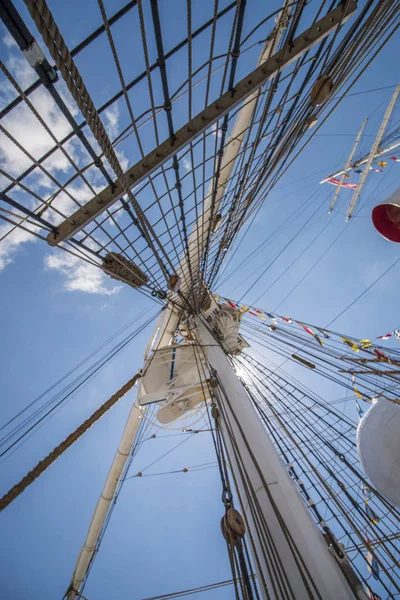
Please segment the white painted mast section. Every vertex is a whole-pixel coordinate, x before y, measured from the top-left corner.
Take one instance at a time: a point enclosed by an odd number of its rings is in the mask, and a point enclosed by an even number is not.
[[[80,552],[70,585],[68,600],[75,600],[88,568],[118,484],[130,450],[134,442],[141,421],[142,411],[135,402],[128,418],[119,449],[112,465],[100,498],[94,512],[85,543]],[[246,103],[240,110],[227,143],[231,146],[228,150],[225,146],[223,164],[225,171],[217,192],[214,214],[216,214],[231,172],[235,160],[239,152],[242,141],[256,105],[257,91],[247,97]],[[299,49],[298,53],[292,52],[290,58],[291,62],[322,40],[333,30],[347,21],[357,6],[352,0],[348,0],[346,4],[338,7],[312,26],[308,31],[315,29],[316,34],[312,41],[304,36],[304,47]],[[152,347],[156,349],[169,345],[178,323],[179,315],[179,309],[167,306],[163,312],[156,326],[155,332],[146,354]],[[203,211],[198,220],[196,226],[189,239],[189,254],[191,258],[192,271],[197,272],[201,258],[197,250],[200,236],[204,237],[211,225],[211,196],[210,191],[204,202]],[[267,41],[261,56],[261,60],[266,60],[272,52],[273,48],[267,48],[267,44],[274,44],[274,31]],[[180,272],[182,279],[181,291],[186,292],[185,279],[182,275],[182,270],[187,268],[187,260],[185,256],[181,259]],[[283,29],[283,15],[276,26],[275,31]],[[240,383],[232,369],[231,376]],[[286,63],[282,62],[279,69],[285,69]],[[289,0],[285,0],[283,12]],[[344,595],[341,600],[346,600],[348,596]],[[232,160],[232,166],[227,163]],[[251,111],[247,108],[250,103]],[[267,75],[266,81],[271,76]],[[278,32],[275,38],[279,38]],[[262,434],[266,436],[264,429]]]
[[[71,590],[67,596],[68,600],[74,600],[77,596],[77,592],[82,584],[92,558],[94,554],[98,539],[115,494],[116,489],[127,461],[139,427],[142,419],[143,413],[141,408],[135,402],[128,417],[119,447],[113,461],[100,497],[95,508],[84,544],[81,549],[71,581]]]
[[[400,85],[397,86],[387,109],[371,150],[363,172],[360,178],[360,181],[350,204],[347,214],[346,220],[350,219],[357,201],[365,184],[371,166],[377,152],[394,107],[400,90]]]
[[[203,205],[202,214],[198,220],[196,226],[190,235],[188,243],[189,249],[189,258],[193,273],[199,273],[200,262],[208,237],[208,232],[212,226],[211,217],[215,217],[218,213],[221,201],[224,195],[245,135],[250,125],[255,112],[257,100],[260,95],[260,88],[248,96],[245,102],[238,112],[231,131],[224,147],[217,189],[213,201],[214,179],[211,180]],[[289,0],[285,0],[281,15],[278,20],[277,24],[266,41],[257,62],[257,68],[263,63],[276,51],[287,20],[286,9]],[[184,294],[190,292],[186,287],[186,280],[183,275],[189,272],[186,255],[181,262],[178,274],[182,277],[182,285],[181,289]]]
[[[200,278],[200,262],[208,236],[208,232],[212,226],[211,219],[211,213],[215,216],[218,212],[220,204],[225,192],[245,135],[253,117],[260,91],[258,90],[248,96],[244,104],[238,112],[229,136],[224,147],[224,152],[221,162],[220,174],[218,187],[215,194],[214,208],[211,212],[214,185],[213,180],[209,183],[209,188],[205,197],[201,214],[188,240],[188,254],[193,275]],[[157,342],[157,347],[162,347],[168,345],[176,328],[179,316],[177,310],[167,307],[160,316],[156,330],[157,340],[153,340],[153,345]],[[257,66],[259,66],[269,58],[277,49],[286,21],[286,6],[291,0],[285,0],[281,13],[277,20],[277,24],[266,41],[258,59]],[[186,296],[190,296],[190,290],[187,281],[189,271],[186,253],[182,258],[177,274],[181,279],[181,293]]]
[[[346,174],[350,167],[354,155],[359,143],[362,134],[368,120],[368,118],[365,118],[358,133],[353,147],[351,151],[347,161],[339,182],[337,186],[332,200],[329,209],[329,213],[331,213],[333,209],[339,194],[342,185],[346,177]]]
[[[323,600],[354,600],[355,596],[316,525],[268,436],[262,423],[243,385],[231,365],[228,358],[205,324],[200,319],[196,319],[198,330],[197,336],[212,367],[216,370],[229,403],[224,399],[220,398],[220,425],[232,470],[238,483],[238,491],[249,526],[260,563],[267,588],[262,590],[264,599],[280,600],[287,597],[275,592],[268,575],[271,565],[264,560],[259,532],[259,528],[255,526],[243,486],[242,477],[223,416],[226,412],[240,455],[242,466],[256,494],[260,509],[265,519],[283,568],[297,600],[309,600],[310,596],[294,559],[292,551],[269,498],[263,482],[255,465],[256,461],[292,540],[299,550],[305,565]],[[367,598],[361,588],[359,598]],[[258,572],[258,582],[262,588],[262,580]],[[252,459],[246,441],[251,445]],[[269,547],[270,553],[274,553],[273,548]],[[311,579],[305,577],[309,584]],[[312,597],[318,597],[314,592]],[[235,417],[240,425],[236,424]]]

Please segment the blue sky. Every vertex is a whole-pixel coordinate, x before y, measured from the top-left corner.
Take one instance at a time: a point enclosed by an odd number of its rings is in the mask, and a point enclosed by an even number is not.
[[[262,307],[323,326],[328,323],[400,256],[400,248],[385,241],[373,229],[370,217],[371,208],[394,191],[400,182],[400,163],[390,162],[384,173],[371,173],[353,220],[346,226],[345,215],[351,192],[342,190],[335,212],[328,217],[328,207],[334,188],[318,181],[344,163],[364,116],[370,117],[363,144],[368,149],[393,90],[389,89],[348,97],[342,103],[278,185],[262,208],[232,265],[237,264],[300,205],[313,200],[309,210],[287,228],[283,234],[235,276],[215,291],[238,300],[267,264],[307,219],[310,226],[298,237],[243,299]],[[43,243],[21,240],[9,245],[4,256],[0,242],[1,329],[1,424],[11,417],[142,310],[155,311],[157,306],[136,292],[100,276],[96,270],[83,269]],[[129,480],[125,484],[84,593],[91,600],[110,598],[139,598],[227,579],[231,576],[219,524],[223,509],[220,499],[221,485],[216,468],[198,472]],[[3,540],[0,557],[0,581],[4,599],[61,598],[67,586],[95,504],[123,428],[133,397],[130,393],[1,515]],[[8,489],[142,366],[143,354],[152,330],[151,325],[116,359],[5,462],[1,464],[1,492]],[[399,266],[390,272],[331,327],[361,338],[378,336],[399,327],[398,304]],[[82,4],[76,0],[51,6],[71,47],[102,22],[95,1]],[[394,58],[400,40],[397,34],[352,90],[352,94],[397,84],[398,69]],[[172,470],[215,460],[209,434],[194,436],[151,469],[155,472]],[[93,55],[86,61],[83,55],[78,64],[97,104],[107,99],[118,83],[111,80],[99,83]],[[145,442],[130,471],[135,474],[184,438],[167,437]],[[30,75],[2,29],[1,58],[28,83]],[[298,368],[287,366],[330,401],[343,396],[343,390],[305,376]],[[138,32],[123,20],[118,27],[120,48],[130,32],[132,44],[125,55],[124,68],[128,74]],[[263,291],[327,224],[324,233],[286,274],[264,295]],[[110,57],[100,42],[95,55],[105,70],[111,71]],[[184,37],[178,27],[183,17],[177,9],[178,21],[165,45],[171,45]],[[108,129],[119,128],[124,115],[111,112],[105,119]],[[340,233],[340,238],[305,279],[306,272]],[[232,598],[232,590],[224,589],[212,594],[215,600]],[[39,134],[32,132],[32,145],[39,152],[42,143]],[[248,54],[249,71],[253,66],[257,51]],[[120,3],[107,2],[110,13],[120,8]],[[284,296],[300,281],[298,289],[281,304]],[[355,408],[345,404],[346,413],[355,416]],[[393,123],[398,122],[399,108],[394,111]],[[135,162],[124,147],[126,161]],[[64,124],[53,121],[60,131]]]

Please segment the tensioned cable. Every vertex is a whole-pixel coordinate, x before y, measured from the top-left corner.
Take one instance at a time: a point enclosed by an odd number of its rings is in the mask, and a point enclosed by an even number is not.
[[[54,399],[50,399],[44,406],[35,411],[33,415],[26,418],[23,422],[4,437],[1,445],[11,442],[0,454],[0,458],[5,455],[17,444],[36,428],[60,406],[63,404],[85,384],[109,362],[116,356],[142,332],[154,319],[156,315],[152,315],[147,321],[121,342],[107,354],[105,358],[98,361],[89,369],[77,378],[76,382],[71,382],[68,387],[65,394],[59,393]]]

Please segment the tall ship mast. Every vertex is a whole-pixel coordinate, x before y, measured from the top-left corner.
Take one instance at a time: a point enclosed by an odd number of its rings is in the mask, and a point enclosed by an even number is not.
[[[133,600],[157,600],[187,596],[260,600],[381,600],[400,596],[400,392],[400,329],[357,335],[333,324],[399,262],[398,258],[331,321],[305,318],[280,307],[300,283],[276,306],[266,291],[250,302],[248,296],[309,224],[307,220],[290,239],[285,232],[296,212],[270,234],[257,232],[257,248],[242,260],[242,247],[265,206],[278,216],[274,192],[335,116],[359,79],[398,38],[399,1],[386,0],[326,2],[301,0],[265,6],[256,1],[134,0],[122,6],[100,0],[92,6],[59,6],[46,0],[0,1],[5,58],[1,62],[4,96],[1,114],[0,276],[17,268],[21,249],[33,241],[45,254],[46,271],[65,277],[64,290],[113,299],[128,293],[130,302],[114,314],[115,326],[106,340],[100,331],[82,358],[79,343],[91,318],[108,307],[85,309],[70,322],[60,318],[49,342],[49,365],[58,360],[60,371],[34,399],[4,407],[0,448],[5,466],[24,454],[25,444],[40,438],[36,453],[24,457],[7,475],[0,500],[3,523],[34,508],[33,495],[66,460],[69,503],[84,496],[77,482],[88,436],[97,437],[93,468],[108,469],[103,485],[98,478],[69,523],[56,508],[61,534],[74,540],[74,555],[63,561],[63,578],[47,585],[51,548],[47,548],[48,564],[37,559],[35,580],[46,598],[90,600],[125,596],[127,587]],[[334,211],[341,188],[350,187],[348,172],[366,165],[346,215],[351,218],[372,165],[396,148],[398,128],[392,122],[400,87],[396,86],[368,155],[357,158],[367,120],[362,123],[343,169],[322,180],[336,186],[329,208]],[[113,530],[129,484],[196,477],[213,468],[213,486],[199,497],[181,484],[154,484],[149,494],[128,496],[133,526],[125,516]],[[370,228],[376,244],[400,240],[400,206],[396,190],[372,218],[384,241]],[[11,572],[3,576],[7,599],[12,584],[23,598],[25,584]],[[245,268],[238,295],[227,294],[226,281]],[[187,521],[202,541],[199,566],[193,558],[196,541],[184,532]],[[62,364],[66,351],[58,336],[74,340],[73,365]],[[171,454],[183,465],[154,473],[153,468]],[[95,379],[113,363],[114,373],[91,397]],[[313,244],[312,240],[268,286],[269,291]],[[198,580],[202,562],[222,574],[218,578]],[[109,556],[98,566],[112,529],[114,567]],[[133,558],[123,550],[127,531],[138,549]],[[261,270],[248,274],[248,268],[263,250]],[[61,423],[60,417],[86,395],[87,400]],[[174,568],[175,591],[168,586],[168,559]],[[199,515],[209,514],[210,535],[204,533]],[[32,257],[24,281],[38,268]],[[275,239],[283,233],[284,249],[275,247]],[[130,311],[131,321],[120,321],[122,311]],[[17,561],[10,548],[4,564]],[[117,386],[121,369],[130,376]],[[31,302],[42,293],[37,283]],[[117,430],[110,422],[118,410]],[[204,508],[213,494],[212,511]],[[41,310],[40,323],[51,317]],[[139,582],[146,572],[146,590]],[[162,454],[154,449],[161,439]],[[153,558],[160,549],[162,562]]]

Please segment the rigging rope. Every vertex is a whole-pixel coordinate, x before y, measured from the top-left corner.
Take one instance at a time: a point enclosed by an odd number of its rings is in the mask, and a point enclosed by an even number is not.
[[[174,598],[178,598],[191,595],[196,593],[200,593],[210,591],[224,587],[233,585],[235,582],[234,578],[226,581],[218,582],[213,584],[209,584],[189,589],[151,597],[147,597],[141,600],[165,600]],[[254,577],[252,574],[250,577]]]
[[[4,496],[0,498],[0,511],[4,510],[11,503],[69,448],[74,443],[96,422],[125,395],[132,389],[141,376],[140,371],[115,393],[100,407],[73,432],[62,442],[46,457],[42,460],[19,482],[10,489]]]
[[[95,138],[121,184],[124,191],[128,196],[137,216],[133,221],[149,246],[167,280],[169,279],[169,272],[160,258],[151,238],[149,231],[162,250],[162,245],[132,192],[119,160],[84,82],[49,8],[45,0],[25,0],[26,5],[37,27],[43,38],[48,49],[63,77],[69,90],[80,109]],[[168,255],[163,251],[164,256],[170,263]]]
[[[322,531],[334,533],[336,539],[356,550],[356,557],[348,557],[360,580],[367,586],[369,578],[365,576],[366,551],[376,560],[381,573],[379,579],[389,598],[393,598],[392,587],[400,592],[400,582],[395,572],[399,551],[395,541],[400,522],[400,512],[381,496],[366,479],[359,466],[354,436],[356,425],[326,404],[313,393],[312,397],[307,389],[283,372],[278,373],[268,365],[269,361],[264,356],[260,362],[244,354],[234,359],[249,394],[300,493],[306,498],[308,505]],[[379,544],[371,544],[366,537],[366,527],[371,527]],[[322,520],[321,515],[323,506],[327,512]],[[365,495],[366,485],[369,491],[367,501]]]
[[[153,320],[156,315],[152,316],[130,333],[115,346],[84,371],[48,400],[25,417],[0,438],[0,449],[6,444],[9,444],[7,448],[1,452],[0,457],[6,454],[29,434],[34,433],[43,423],[48,421],[57,409],[58,409],[80,389],[134,340]],[[1,431],[6,428],[30,409],[49,392],[93,356],[117,336],[124,331],[127,326],[125,326],[67,374],[18,413],[0,428]]]

